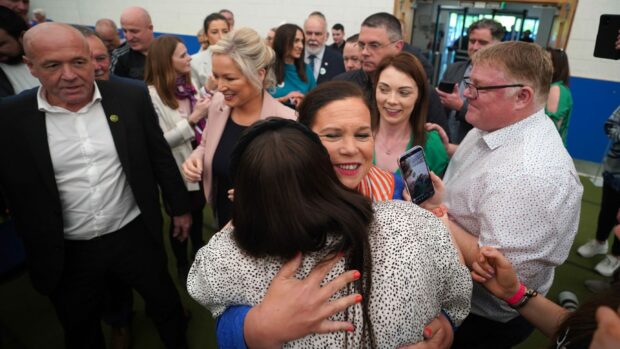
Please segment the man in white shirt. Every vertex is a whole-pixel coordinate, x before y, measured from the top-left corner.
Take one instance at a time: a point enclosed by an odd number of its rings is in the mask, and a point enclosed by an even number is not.
[[[166,347],[182,348],[187,346],[185,335],[186,321],[177,291],[169,275],[162,240],[162,223],[158,185],[172,210],[176,237],[185,239],[191,222],[189,203],[183,181],[159,126],[147,91],[138,85],[119,82],[94,81],[94,67],[86,40],[75,28],[60,23],[42,23],[29,30],[24,36],[25,60],[32,74],[39,79],[41,86],[18,95],[0,100],[0,160],[12,166],[0,166],[0,188],[5,195],[18,232],[22,235],[28,258],[30,275],[35,289],[50,297],[65,332],[65,344],[67,348],[104,347],[100,319],[103,295],[107,276],[113,276],[132,286],[145,300],[147,312],[153,320]]]
[[[454,154],[445,176],[445,203],[449,210],[450,221],[446,219],[469,268],[477,257],[480,245],[497,247],[512,263],[521,282],[529,288],[545,294],[552,285],[555,267],[565,262],[578,227],[580,205],[583,189],[573,164],[553,124],[544,114],[544,107],[551,83],[552,65],[544,50],[536,45],[522,42],[506,42],[482,49],[474,56],[471,76],[465,78],[465,93],[469,106],[466,118],[474,127],[467,135]],[[474,284],[471,314],[457,331],[453,348],[511,348],[526,339],[533,329],[517,312],[485,290],[481,284]]]

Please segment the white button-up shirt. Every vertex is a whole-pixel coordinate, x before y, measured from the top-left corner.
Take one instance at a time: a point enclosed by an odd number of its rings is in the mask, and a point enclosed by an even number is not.
[[[72,112],[60,107],[50,105],[46,99],[43,87],[39,88],[37,98],[39,110],[45,112],[46,126],[49,148],[62,208],[65,240],[87,240],[118,230],[138,216],[140,212],[122,168],[101,102],[101,96],[95,83],[94,99],[77,112]]]
[[[466,230],[479,238],[479,246],[492,246],[498,248],[512,263],[522,283],[545,294],[552,284],[555,266],[562,264],[567,257],[578,228],[580,205],[583,189],[571,158],[567,152],[555,127],[546,115],[542,110],[521,121],[490,133],[473,128],[466,136],[451,160],[444,179],[446,190],[446,201],[450,215]],[[505,322],[517,316],[517,312],[485,290],[483,286],[474,283],[472,313],[497,321]]]
[[[326,49],[324,44],[320,51],[316,54],[313,54],[317,57],[314,60],[314,66],[311,67],[313,71],[313,74],[315,78],[315,80],[317,80],[320,72],[321,65],[325,51]],[[312,54],[308,52],[307,48],[304,52],[305,52],[305,58],[304,60],[306,64],[310,64],[310,60],[309,58]]]

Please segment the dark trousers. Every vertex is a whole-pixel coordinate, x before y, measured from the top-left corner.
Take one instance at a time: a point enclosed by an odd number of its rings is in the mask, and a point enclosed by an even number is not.
[[[617,218],[618,209],[620,208],[620,192],[615,190],[612,186],[609,179],[605,178],[603,186],[600,213],[599,213],[597,230],[596,235],[596,239],[601,242],[607,241],[611,230],[615,225],[619,224]],[[614,239],[611,252],[614,256],[620,256],[620,242],[618,238],[614,236]]]
[[[177,264],[177,268],[187,271],[196,253],[204,244],[202,235],[203,231],[203,211],[205,203],[204,191],[202,190],[188,192],[192,203],[192,226],[191,226],[188,239],[184,241],[180,241],[173,237],[172,234],[174,227],[172,223],[172,216],[170,217],[171,221],[169,232],[170,242]],[[192,250],[191,261],[188,257],[188,241],[191,240]]]
[[[95,239],[83,241],[65,241],[65,259],[63,273],[58,287],[50,296],[65,332],[65,344],[67,348],[104,348],[105,344],[101,330],[100,320],[104,297],[106,280],[110,277],[116,278],[133,288],[144,298],[146,313],[153,320],[163,342],[167,348],[186,348],[187,344],[185,336],[186,322],[178,293],[168,273],[165,252],[162,244],[150,236],[140,216],[116,232]]]
[[[456,331],[452,349],[508,349],[521,343],[533,332],[534,328],[527,320],[520,316],[506,323],[497,322],[474,314],[470,314]]]

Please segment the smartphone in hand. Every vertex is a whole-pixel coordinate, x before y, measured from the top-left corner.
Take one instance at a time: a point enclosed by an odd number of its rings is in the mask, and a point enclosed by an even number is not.
[[[429,169],[425,160],[424,151],[421,146],[415,146],[399,157],[398,163],[403,180],[413,202],[419,204],[433,196],[435,192],[430,175]]]
[[[448,93],[452,93],[454,89],[455,82],[451,82],[443,81],[439,83],[438,89],[443,92]]]

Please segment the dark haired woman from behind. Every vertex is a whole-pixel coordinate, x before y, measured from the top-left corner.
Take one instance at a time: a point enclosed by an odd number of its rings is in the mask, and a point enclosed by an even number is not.
[[[569,88],[569,77],[570,73],[568,59],[566,53],[562,49],[547,48],[547,52],[549,52],[553,66],[553,72],[552,83],[545,109],[545,113],[552,119],[558,130],[561,136],[565,146],[566,146],[567,133],[573,105],[572,95]]]
[[[292,107],[296,107],[307,93],[317,85],[312,72],[312,68],[304,63],[304,52],[305,38],[303,30],[299,26],[292,24],[284,24],[277,28],[273,41],[273,48],[276,54],[276,60],[274,69],[276,77],[276,87],[270,90],[270,94],[280,102]]]
[[[353,325],[348,332],[313,334],[286,343],[286,347],[297,348],[317,347],[324,348],[344,347],[351,348],[392,348],[422,341],[423,326],[439,315],[442,308],[458,325],[468,313],[471,294],[471,280],[467,268],[460,263],[457,252],[445,227],[426,211],[408,202],[390,201],[371,204],[370,200],[343,185],[334,172],[330,158],[318,136],[301,124],[288,120],[274,118],[255,123],[243,134],[234,150],[231,162],[232,173],[236,174],[234,179],[233,226],[228,226],[214,236],[199,253],[188,278],[188,290],[194,299],[206,307],[217,317],[229,306],[236,304],[256,305],[261,302],[274,276],[285,261],[302,253],[303,262],[296,275],[303,279],[315,267],[335,256],[342,256],[323,282],[329,282],[348,269],[358,270],[357,281],[336,293],[334,298],[356,297],[356,304],[331,318],[337,321],[348,321]]]

